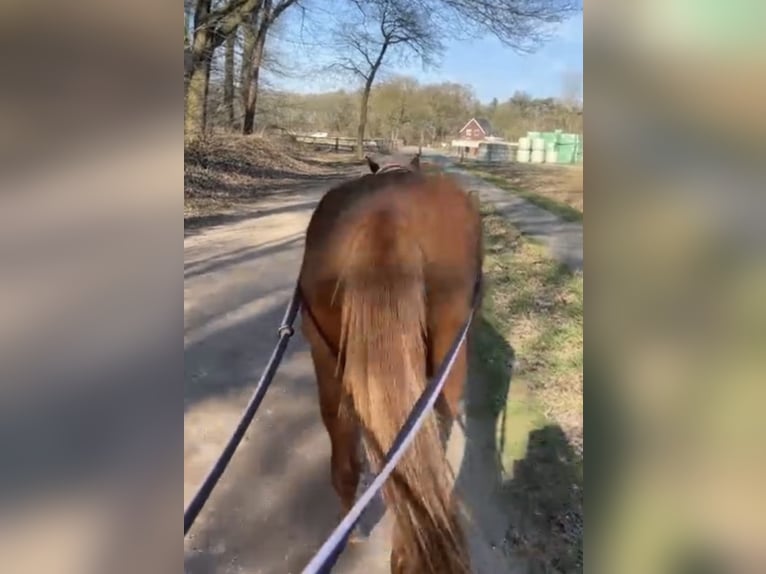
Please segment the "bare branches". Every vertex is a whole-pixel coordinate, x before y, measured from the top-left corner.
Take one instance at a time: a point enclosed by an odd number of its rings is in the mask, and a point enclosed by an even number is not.
[[[413,55],[421,59],[424,65],[430,63],[434,55],[441,51],[436,28],[432,26],[429,12],[411,0],[350,0],[352,8],[339,22],[334,35],[338,59],[329,67],[363,81],[361,97],[359,123],[357,133],[357,152],[360,159],[363,154],[363,144],[367,121],[369,97],[375,78],[386,60],[393,58],[403,59]]]
[[[460,37],[480,35],[489,32],[506,45],[520,52],[531,52],[548,38],[552,25],[561,22],[582,10],[582,0],[412,0],[441,16],[439,24],[446,30]]]
[[[330,68],[352,74],[367,83],[372,81],[388,56],[400,60],[415,55],[425,64],[430,64],[442,48],[428,14],[419,6],[406,0],[350,0],[354,9],[341,19],[334,35],[335,44],[339,55],[337,61],[332,64]]]
[[[202,30],[206,31],[212,42],[212,50],[223,44],[227,37],[235,31],[239,25],[249,18],[252,14],[257,13],[261,10],[264,0],[228,0],[224,2],[219,2],[211,9],[211,0],[198,0],[195,15],[195,35]]]

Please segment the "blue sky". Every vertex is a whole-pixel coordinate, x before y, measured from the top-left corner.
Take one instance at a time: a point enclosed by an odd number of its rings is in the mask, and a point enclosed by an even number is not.
[[[470,85],[479,99],[487,103],[495,96],[502,102],[519,89],[538,97],[561,96],[563,75],[583,71],[583,22],[581,13],[557,26],[550,40],[533,54],[520,55],[490,36],[478,40],[446,42],[446,49],[438,69],[423,71],[419,65],[407,66],[389,66],[385,73],[411,75],[423,83],[445,81],[451,81]],[[354,87],[348,79],[333,77],[325,73],[312,73],[307,70],[328,56],[325,49],[306,40],[300,43],[284,40],[299,36],[301,22],[295,18],[285,22],[274,41],[284,61],[292,64],[290,77],[273,78],[272,83],[279,87],[304,93]],[[311,23],[303,21],[304,38],[312,36]],[[320,16],[317,26],[324,27],[328,23]],[[317,22],[317,14],[313,13],[313,21]]]
[[[555,37],[534,54],[521,55],[502,45],[497,39],[490,37],[477,41],[448,44],[440,69],[425,73],[417,69],[401,71],[414,75],[424,82],[437,81],[450,81],[472,85],[479,99],[486,102],[495,97],[502,101],[512,96],[516,90],[525,91],[537,97],[560,96],[563,74],[567,72],[581,72],[583,68],[582,14],[559,26]]]

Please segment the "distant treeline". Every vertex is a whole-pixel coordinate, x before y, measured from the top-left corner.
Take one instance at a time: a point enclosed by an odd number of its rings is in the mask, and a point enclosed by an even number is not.
[[[422,84],[410,77],[398,77],[374,86],[371,93],[366,137],[403,140],[405,144],[434,143],[453,140],[462,126],[472,117],[482,117],[489,120],[496,134],[509,140],[514,140],[532,130],[543,131],[562,129],[568,132],[582,133],[582,105],[553,98],[534,98],[522,92],[517,92],[505,102],[496,98],[487,104],[479,102],[469,86],[454,83]],[[360,100],[358,91],[338,91],[314,94],[300,94],[263,89],[258,104],[255,124],[260,131],[275,130],[294,134],[301,133],[326,132],[330,135],[351,136],[357,131]],[[209,114],[215,125],[225,126],[227,121],[222,102],[223,89],[213,81],[209,98]]]

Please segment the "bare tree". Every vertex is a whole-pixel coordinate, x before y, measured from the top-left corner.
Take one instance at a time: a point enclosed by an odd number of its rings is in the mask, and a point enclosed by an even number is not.
[[[403,129],[407,126],[411,126],[417,114],[420,103],[418,96],[420,87],[417,81],[413,78],[398,76],[377,85],[371,92],[370,103],[372,110],[368,124],[374,133],[387,136],[393,141],[398,140]]]
[[[244,29],[244,44],[240,83],[241,97],[244,109],[243,134],[249,134],[253,133],[256,106],[258,94],[258,87],[260,72],[264,59],[264,50],[268,33],[276,20],[283,14],[286,9],[295,4],[297,0],[264,0],[261,9],[251,17]]]
[[[236,30],[226,38],[225,48],[224,69],[223,103],[229,128],[233,128],[235,124],[234,95],[234,82],[235,52],[237,36]]]
[[[335,32],[335,39],[339,54],[343,54],[332,67],[360,79],[363,84],[357,135],[357,153],[360,160],[363,155],[363,145],[367,123],[370,93],[376,77],[387,58],[394,57],[400,58],[415,55],[425,64],[430,63],[434,55],[440,52],[441,47],[430,21],[428,13],[415,4],[407,0],[353,0],[353,12],[348,17],[341,20]]]
[[[204,133],[206,122],[206,107],[211,65],[214,51],[231,35],[244,20],[260,9],[264,0],[228,0],[220,2],[214,8],[212,0],[197,0],[194,9],[193,34],[188,65],[185,70],[185,136],[187,140],[199,139]]]

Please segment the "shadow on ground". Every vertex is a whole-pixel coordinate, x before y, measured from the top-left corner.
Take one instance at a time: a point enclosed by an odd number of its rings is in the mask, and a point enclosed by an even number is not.
[[[331,484],[329,441],[320,417],[313,368],[297,321],[296,334],[247,435],[187,539],[184,570],[188,574],[251,572],[276,573],[297,572],[305,566],[340,518],[340,505]],[[297,268],[303,232],[251,248],[245,247],[186,261],[185,279],[203,287],[209,285],[215,297],[204,305],[186,311],[185,377],[184,410],[190,438],[185,448],[187,487],[196,488],[224,440],[235,426],[238,415],[231,403],[244,405],[259,378],[277,339],[276,330],[280,323],[295,280],[294,274],[282,270]],[[280,276],[266,282],[253,280],[251,274],[267,268],[252,264],[262,257],[274,261]],[[361,545],[348,547],[341,559],[345,567],[352,567],[365,548]],[[380,505],[365,517],[366,531],[381,518]],[[222,271],[229,278],[225,285],[219,282]]]
[[[193,196],[198,197],[228,197],[234,199],[260,199],[278,193],[336,179],[343,177],[344,173],[338,172],[326,174],[310,174],[290,171],[254,168],[248,164],[240,168],[220,168],[212,172],[190,173],[185,174],[185,185],[195,190]],[[245,185],[241,183],[229,183],[220,178],[236,175],[246,175],[260,178],[256,184]],[[358,165],[353,167],[361,169]]]
[[[285,204],[262,209],[250,209],[233,213],[219,212],[206,213],[195,215],[188,215],[184,217],[184,237],[194,235],[205,229],[226,225],[254,218],[264,217],[277,214],[303,211],[317,203],[318,199],[300,202],[285,202]],[[334,183],[342,181],[342,178],[336,177],[326,180],[314,180],[301,185],[294,185],[285,190],[268,193],[263,193],[252,199],[253,202],[260,201],[269,196],[277,196],[281,199],[287,199],[316,186],[322,183],[326,183],[328,191]],[[247,206],[248,200],[236,202],[240,206]]]
[[[228,290],[218,285],[218,273],[225,272],[231,267],[253,264],[257,259],[276,258],[292,268],[295,247],[303,241],[303,234],[299,233],[251,248],[241,248],[217,255],[185,263],[184,279],[208,282],[215,291],[216,297],[207,300],[203,306],[186,310],[184,325],[186,341],[184,352],[184,376],[185,380],[184,411],[190,409],[197,403],[213,397],[229,394],[255,385],[277,340],[277,332],[296,279],[293,273],[284,273],[266,288],[246,270],[229,276]]]
[[[509,556],[513,563],[521,563],[523,571],[532,573],[543,572],[569,573],[582,572],[582,462],[557,424],[545,424],[528,432],[524,457],[512,462],[512,468],[503,468],[504,438],[509,435],[503,424],[514,424],[513,417],[506,417],[507,398],[511,386],[514,352],[506,340],[480,315],[472,330],[471,351],[472,372],[465,396],[465,414],[463,425],[466,441],[462,464],[457,479],[457,485],[467,509],[477,526],[488,535],[490,544]],[[503,539],[492,539],[492,532],[504,532]]]
[[[311,405],[313,394],[306,393],[306,387],[314,387],[313,376],[286,372],[282,370],[278,375],[245,440],[238,450],[230,468],[204,510],[206,514],[191,534],[191,546],[185,553],[185,573],[190,574],[208,574],[222,572],[258,572],[269,573],[296,572],[305,566],[338,521],[340,507],[330,482],[328,457],[304,457],[304,451],[312,448],[308,445],[322,445],[325,433],[316,408]],[[286,403],[293,403],[296,408],[288,408]]]
[[[299,233],[284,239],[268,242],[252,248],[248,247],[236,249],[225,254],[184,264],[184,279],[192,278],[221,270],[231,266],[242,264],[257,258],[267,257],[288,248],[299,245],[304,239],[304,233]]]
[[[347,152],[340,152],[342,159],[331,161],[314,159],[309,157],[302,157],[301,159],[304,163],[315,166],[328,168],[329,169],[342,170],[350,168],[363,167],[367,164],[364,160],[355,160],[357,159],[349,160]],[[328,152],[329,154],[333,154],[333,152]]]
[[[185,573],[190,574],[248,572],[279,573],[299,571],[308,563],[340,519],[340,505],[330,481],[329,440],[319,414],[315,380],[304,341],[296,335],[266,397],[231,464],[192,530],[185,553]],[[287,302],[286,295],[264,313],[217,332],[186,348],[187,371],[186,410],[205,400],[223,397],[238,392],[248,393],[254,385],[276,340],[263,336],[264,325],[278,325]],[[198,368],[225,373],[225,378],[206,377],[203,385],[192,376]],[[348,546],[342,559],[351,566],[358,557],[361,546]],[[251,342],[250,348],[241,352],[243,339]]]

